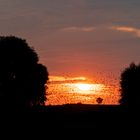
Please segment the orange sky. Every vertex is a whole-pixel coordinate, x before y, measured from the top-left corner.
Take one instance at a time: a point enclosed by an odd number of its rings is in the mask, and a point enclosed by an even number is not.
[[[74,103],[93,104],[97,104],[97,103],[96,99],[99,97],[103,99],[103,104],[118,104],[118,100],[120,99],[119,94],[118,87],[113,86],[109,85],[106,85],[102,83],[96,83],[95,81],[87,79],[86,77],[68,77],[50,76],[49,85],[48,83],[47,100],[46,105],[58,105]]]
[[[61,77],[86,77],[92,80],[96,83],[105,83],[105,85],[118,86],[121,71],[132,62],[139,63],[140,61],[140,13],[140,0],[37,0],[17,0],[13,1],[9,0],[1,0],[0,7],[0,21],[1,25],[0,27],[1,35],[14,35],[26,39],[30,46],[34,47],[38,54],[41,62],[48,68],[50,75]]]

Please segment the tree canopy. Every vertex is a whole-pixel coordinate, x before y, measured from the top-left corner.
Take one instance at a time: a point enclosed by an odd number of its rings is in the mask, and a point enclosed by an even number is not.
[[[131,63],[129,67],[125,69],[124,70],[121,75],[121,79],[120,83],[121,89],[121,98],[120,102],[122,105],[134,107],[135,105],[135,108],[139,106],[140,106],[140,64],[138,65],[134,64],[136,63]]]
[[[34,49],[30,47],[26,41],[26,40],[13,36],[1,36],[0,39],[0,105],[3,106],[22,107],[29,107],[39,105],[43,105],[45,104],[46,96],[46,85],[48,78],[48,72],[46,67],[38,62],[39,60],[38,56]]]

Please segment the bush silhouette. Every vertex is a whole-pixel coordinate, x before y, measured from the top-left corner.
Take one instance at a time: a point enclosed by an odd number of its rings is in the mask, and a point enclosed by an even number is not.
[[[120,101],[121,104],[127,106],[133,106],[131,107],[135,106],[135,108],[139,106],[140,106],[140,65],[136,65],[133,63],[131,63],[129,67],[124,70],[121,75],[121,79],[120,83],[121,87],[121,97],[122,97]]]
[[[45,103],[46,97],[45,92],[45,83],[47,82],[48,78],[48,73],[46,67],[41,64],[37,63],[39,59],[37,54],[34,50],[34,49],[29,46],[28,45],[26,41],[20,38],[12,36],[4,36],[0,37],[0,103],[1,107],[4,106],[14,107],[19,108],[24,107],[29,107],[39,105],[44,105]]]
[[[96,101],[99,105],[100,104],[103,102],[103,99],[99,97],[96,99]]]

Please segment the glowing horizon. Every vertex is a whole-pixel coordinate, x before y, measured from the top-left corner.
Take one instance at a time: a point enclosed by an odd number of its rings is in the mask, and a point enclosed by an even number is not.
[[[85,83],[87,82],[81,83],[77,82],[79,83],[66,83],[65,86],[69,89],[68,93],[72,93],[83,94],[99,94],[99,92],[102,92],[105,87],[105,85],[101,84]]]
[[[59,75],[55,77],[50,77],[48,103],[55,104],[78,102],[79,97],[83,98],[82,103],[86,103],[92,98],[89,94],[85,99],[83,94],[76,94],[72,96],[67,95],[66,84],[70,84],[79,82],[83,82],[86,84],[103,84],[105,85],[106,96],[103,103],[117,103],[118,98],[118,92],[116,92],[116,88],[118,88],[119,79],[122,70],[128,66],[131,62],[140,63],[140,54],[139,56],[140,48],[140,1],[138,0],[68,0],[43,0],[39,1],[35,0],[14,0],[16,1],[8,0],[1,0],[0,9],[1,30],[1,35],[14,35],[25,39],[36,51],[39,57],[39,62],[47,67],[50,75]],[[94,78],[93,80],[88,80],[88,78]],[[55,93],[59,93],[56,97]],[[79,77],[83,75],[84,77]],[[88,77],[86,80],[85,77]],[[106,86],[110,88],[106,88]],[[53,94],[49,93],[53,92]]]
[[[103,104],[117,104],[119,96],[117,95],[118,93],[116,92],[114,87],[109,86],[102,83],[95,83],[92,81],[89,82],[89,79],[85,77],[72,77],[54,76],[50,76],[50,82],[48,86],[47,99],[46,105],[57,105],[75,103],[80,103],[78,102],[85,104],[96,104],[96,98],[100,97],[104,99]]]

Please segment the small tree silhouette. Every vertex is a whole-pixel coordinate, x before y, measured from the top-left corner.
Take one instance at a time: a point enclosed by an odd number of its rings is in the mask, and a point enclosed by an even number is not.
[[[96,101],[99,105],[100,104],[102,103],[103,99],[99,97],[96,99]]]
[[[38,64],[38,56],[34,49],[29,46],[26,41],[20,38],[13,36],[4,36],[0,37],[0,105],[3,106],[10,106],[19,108],[24,107],[29,107],[39,105],[44,105],[45,103],[46,97],[45,92],[46,94],[45,85],[46,81],[47,83],[48,77],[48,73],[46,67],[41,64]]]
[[[140,100],[139,102],[140,98],[140,65],[135,65],[135,63],[131,63],[129,67],[124,70],[121,75],[121,79],[120,83],[121,89],[121,98],[120,102],[122,105],[129,106],[135,106],[135,108],[139,106],[140,106]]]

